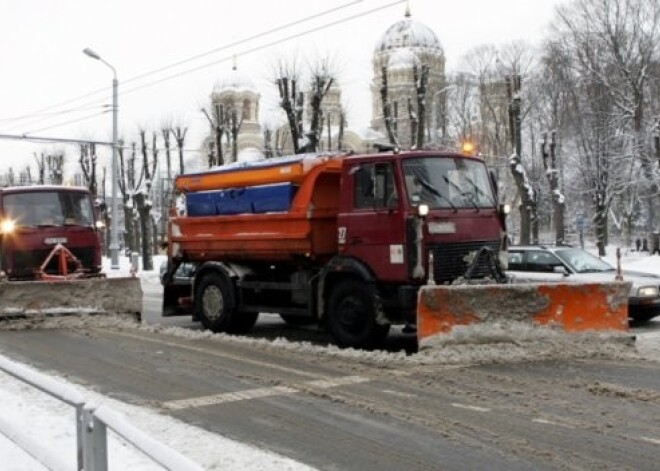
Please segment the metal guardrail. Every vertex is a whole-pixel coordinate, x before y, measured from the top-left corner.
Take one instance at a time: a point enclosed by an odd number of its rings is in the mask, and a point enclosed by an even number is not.
[[[88,404],[82,394],[74,388],[56,381],[50,377],[0,355],[0,370],[69,405],[73,406],[75,410],[76,442],[76,470],[81,471],[108,471],[107,432],[108,428],[160,465],[170,470],[193,471],[202,471],[202,467],[173,449],[159,442],[131,424],[120,414],[106,406],[96,406]],[[37,461],[49,469],[57,471],[70,471],[73,467],[62,458],[60,453],[55,452],[42,443],[32,439],[29,434],[0,419],[0,432],[24,450]]]

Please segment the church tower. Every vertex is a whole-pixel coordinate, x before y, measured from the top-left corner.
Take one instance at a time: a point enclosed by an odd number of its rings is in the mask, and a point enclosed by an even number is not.
[[[227,113],[235,109],[238,119],[242,121],[238,139],[238,152],[248,148],[263,149],[263,137],[259,117],[259,105],[260,95],[254,82],[234,65],[231,72],[216,82],[210,97],[210,104],[212,113],[218,107],[222,107]],[[207,147],[209,143],[213,143],[215,131],[211,130],[211,135],[206,139]],[[225,155],[230,156],[230,150]]]
[[[386,71],[388,82],[388,98],[391,104],[392,115],[395,119],[398,137],[402,147],[407,148],[410,144],[410,123],[408,106],[409,100],[414,110],[418,107],[413,77],[413,67],[417,66],[420,75],[422,65],[428,65],[429,71],[426,94],[425,132],[427,136],[424,142],[429,142],[436,134],[432,128],[435,123],[436,128],[442,126],[445,107],[445,97],[443,92],[446,88],[444,51],[435,33],[428,27],[412,18],[409,6],[407,6],[404,19],[398,21],[389,27],[377,42],[372,55],[373,77],[371,86],[372,100],[372,113],[371,128],[387,136],[383,115],[383,107],[381,93],[383,67]]]

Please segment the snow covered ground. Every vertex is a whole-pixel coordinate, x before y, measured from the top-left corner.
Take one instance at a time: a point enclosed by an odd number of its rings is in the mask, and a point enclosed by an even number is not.
[[[267,469],[302,470],[310,468],[293,460],[198,429],[168,417],[105,397],[60,378],[54,379],[77,389],[93,403],[106,405],[130,418],[130,422],[156,439],[179,451],[206,469]],[[37,441],[45,444],[73,465],[75,457],[75,442],[74,413],[71,407],[5,374],[0,372],[0,419],[30,432]],[[113,433],[109,433],[109,460],[111,469],[151,470],[161,468]],[[0,434],[0,457],[3,471],[29,471],[46,469],[6,438]],[[623,268],[660,275],[660,257],[630,252],[622,254],[622,264]],[[656,331],[637,338],[637,348],[643,356],[660,360],[660,332]],[[317,347],[308,344],[294,345],[280,339],[275,341],[281,348],[304,349],[325,348],[330,350],[330,354],[350,355],[379,355],[375,352],[340,351],[331,347]],[[164,257],[158,256],[154,258],[154,271],[138,272],[143,284],[158,283],[158,268]],[[127,258],[122,256],[120,270],[110,270],[108,260],[106,272],[111,276],[126,275],[129,271]],[[611,263],[615,264],[615,248],[609,247],[606,259]],[[210,335],[202,331],[184,333],[179,331],[178,335]],[[387,353],[389,360],[404,357]],[[465,359],[459,349],[455,355]],[[256,340],[252,342],[269,342]]]
[[[107,406],[129,418],[129,422],[155,439],[182,453],[205,469],[258,470],[276,470],[299,471],[312,469],[307,466],[292,460],[188,425],[169,417],[108,398],[69,382],[62,378],[53,379],[76,389],[91,403]],[[74,411],[72,407],[0,371],[0,421],[30,433],[33,439],[52,450],[55,455],[71,464],[71,469],[75,469],[76,453]],[[109,430],[108,453],[110,470],[161,470],[162,468]],[[47,469],[0,433],[0,468],[4,471],[41,471]],[[161,256],[154,259],[155,271],[139,272],[143,283],[158,283],[158,266],[165,259]],[[129,265],[126,257],[122,257],[120,270],[110,270],[106,259],[106,272],[111,276],[126,276],[129,272]]]

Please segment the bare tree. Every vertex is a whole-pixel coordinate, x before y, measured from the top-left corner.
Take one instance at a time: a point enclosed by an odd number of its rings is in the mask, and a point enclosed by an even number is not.
[[[299,86],[300,78],[299,68],[295,60],[288,62],[281,59],[276,66],[275,77],[274,83],[277,85],[280,99],[279,105],[285,113],[291,137],[293,152],[296,154],[302,152],[301,147],[303,132],[303,117],[304,95]]]
[[[134,205],[132,196],[136,187],[135,172],[136,144],[132,142],[131,149],[131,158],[125,159],[123,141],[118,147],[119,163],[119,174],[118,187],[122,196],[125,231],[124,245],[132,252],[136,252],[138,247],[138,242],[136,237],[137,231],[136,232]],[[106,221],[106,227],[109,227],[109,221]]]
[[[179,173],[180,175],[185,173],[184,158],[184,147],[185,139],[187,132],[188,128],[186,127],[177,126],[171,130],[176,140],[179,157]]]
[[[311,67],[311,85],[310,98],[311,110],[309,140],[306,151],[313,152],[317,151],[322,129],[322,104],[323,100],[335,81],[335,72],[333,72],[329,59],[324,58],[315,65]]]
[[[428,65],[424,64],[421,67],[421,74],[416,64],[413,67],[413,78],[416,95],[417,111],[416,133],[412,133],[412,124],[411,127],[411,148],[416,149],[421,149],[424,145],[425,120],[426,110],[425,103],[429,70]]]
[[[639,161],[646,179],[646,192],[650,215],[647,229],[652,229],[658,218],[653,216],[660,210],[660,178],[653,160],[652,140],[649,135],[653,127],[655,117],[649,114],[650,106],[657,106],[658,99],[654,98],[653,89],[657,92],[660,35],[660,3],[656,0],[577,0],[559,8],[553,37],[571,59],[572,69],[579,79],[583,87],[599,87],[600,93],[609,95],[613,106],[612,112],[621,118],[616,124],[619,133],[629,131],[633,137],[627,143],[634,158]]]
[[[43,151],[38,157],[35,151],[34,156],[37,164],[38,178],[37,183],[42,186],[45,182],[45,169],[46,171],[45,157]]]
[[[555,243],[562,246],[565,242],[564,214],[565,202],[565,198],[559,186],[559,172],[556,155],[556,147],[555,132],[553,131],[550,138],[550,142],[547,141],[547,134],[544,133],[541,148],[543,164],[550,188],[552,197],[554,212],[555,234]]]
[[[52,154],[48,154],[46,157],[46,162],[47,172],[50,180],[52,184],[56,185],[60,185],[63,183],[65,155],[63,151],[59,151]]]
[[[94,143],[80,144],[80,155],[79,162],[86,185],[92,194],[94,199],[96,199],[98,195],[98,190],[96,174],[97,162],[98,158],[96,152],[96,146]]]
[[[154,131],[151,151],[153,160],[149,163],[149,150],[146,141],[146,130],[140,130],[141,151],[143,159],[142,162],[142,172],[144,176],[144,185],[137,188],[134,197],[140,219],[141,247],[143,267],[144,271],[153,269],[153,253],[152,236],[153,222],[151,218],[151,213],[153,206],[151,191],[158,160],[157,135]]]
[[[208,159],[208,167],[210,168],[217,165],[224,165],[224,152],[222,143],[222,139],[225,133],[227,124],[227,118],[224,104],[214,104],[212,112],[212,117],[205,108],[201,110],[207,119],[214,132],[214,136],[215,152],[211,152],[209,148]]]
[[[383,113],[385,127],[388,135],[389,142],[396,148],[401,148],[395,126],[396,120],[396,111],[394,118],[392,114],[392,104],[389,99],[389,87],[388,80],[387,69],[384,65],[381,69],[381,79],[382,79],[380,91]]]
[[[522,163],[522,128],[521,105],[521,78],[518,74],[508,77],[507,88],[510,103],[509,108],[509,121],[511,145],[514,150],[509,163],[512,174],[520,196],[520,244],[538,244],[539,233],[538,235],[537,191],[532,184]]]

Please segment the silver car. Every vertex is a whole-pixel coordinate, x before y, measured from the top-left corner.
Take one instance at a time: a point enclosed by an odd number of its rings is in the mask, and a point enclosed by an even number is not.
[[[551,247],[543,246],[509,246],[507,275],[518,281],[551,281],[564,282],[568,281],[591,282],[614,281],[617,270],[608,263],[584,250],[579,248],[564,246]],[[637,272],[622,270],[623,280],[632,283],[629,299],[629,316],[634,323],[644,323],[660,314],[660,276]]]

